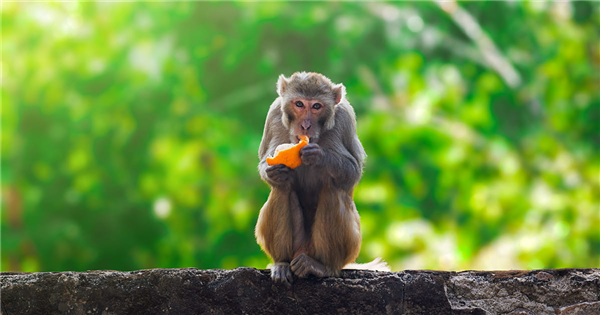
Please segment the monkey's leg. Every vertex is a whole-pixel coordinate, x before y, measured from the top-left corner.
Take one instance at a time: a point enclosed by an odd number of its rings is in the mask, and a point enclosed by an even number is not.
[[[350,193],[332,188],[326,188],[321,192],[312,233],[312,243],[314,254],[310,256],[325,267],[327,276],[337,276],[342,268],[347,264],[354,261],[358,255],[360,250],[361,237],[360,232],[360,219]]]
[[[261,210],[255,231],[258,242],[266,253],[272,258],[274,263],[271,274],[274,281],[290,284],[292,277],[289,264],[293,257],[293,230],[290,206],[290,198],[291,190],[274,188],[271,193],[267,201]]]
[[[309,256],[312,252],[312,247],[311,240],[307,233],[307,227],[305,224],[303,209],[299,201],[296,193],[292,192],[290,196],[290,208],[294,231],[293,235],[294,253],[294,258],[290,265],[292,272],[299,277],[304,278],[312,274],[319,277],[327,276],[325,267],[320,263]]]
[[[289,194],[288,206],[292,229],[292,236],[291,234],[293,252],[296,253],[300,251],[304,251],[308,240],[307,239],[304,227],[304,221],[301,207],[297,195],[294,191],[290,191]],[[293,283],[293,277],[289,261],[275,261],[272,270],[272,279],[277,282],[281,282],[289,286]]]
[[[310,240],[306,234],[306,229],[305,229],[303,212],[296,192],[291,191],[289,199],[289,206],[292,223],[293,232],[292,237],[294,254],[292,258],[294,258],[300,254],[307,252],[309,245]]]

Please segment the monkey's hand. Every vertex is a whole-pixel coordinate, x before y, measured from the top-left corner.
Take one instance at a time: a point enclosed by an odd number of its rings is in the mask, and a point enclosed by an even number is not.
[[[312,143],[303,147],[300,151],[300,155],[303,164],[308,165],[317,165],[321,164],[324,153],[323,149],[317,144]]]
[[[273,183],[278,184],[283,184],[289,182],[291,179],[293,170],[290,168],[282,164],[278,164],[276,165],[268,166],[266,169],[266,173],[269,178]]]
[[[293,281],[293,277],[292,273],[290,269],[290,264],[286,262],[277,262],[272,266],[271,271],[271,275],[272,279],[276,282],[282,283],[289,287],[292,283]]]
[[[301,278],[305,278],[310,275],[314,275],[318,277],[323,277],[327,275],[327,271],[323,265],[306,254],[302,253],[292,260],[291,265],[290,263],[291,270],[294,274]]]

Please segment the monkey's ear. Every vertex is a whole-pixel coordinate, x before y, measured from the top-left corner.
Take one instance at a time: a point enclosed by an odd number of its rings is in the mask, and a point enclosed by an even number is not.
[[[335,104],[339,104],[344,98],[346,94],[345,86],[344,85],[340,83],[341,84],[334,85],[333,89],[335,100]]]
[[[277,84],[277,91],[280,97],[281,96],[282,96],[285,91],[290,80],[287,78],[282,74],[279,77]]]

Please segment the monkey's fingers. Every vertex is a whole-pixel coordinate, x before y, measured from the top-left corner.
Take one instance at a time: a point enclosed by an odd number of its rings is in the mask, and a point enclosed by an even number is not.
[[[300,153],[301,158],[303,162],[304,163],[308,165],[314,165],[320,163],[321,160],[324,155],[323,151],[320,147],[315,145],[315,147],[305,147]]]
[[[287,182],[291,177],[288,175],[280,174],[272,177],[271,178],[274,182],[281,183]]]
[[[268,168],[268,169],[273,170],[290,170],[292,169],[287,166],[283,164],[275,164],[277,165],[273,165]]]
[[[276,182],[283,182],[289,180],[291,177],[291,172],[292,170],[284,165],[279,164],[281,165],[276,165],[271,167],[267,169],[267,176],[272,180]]]
[[[274,165],[267,168],[266,171],[267,175],[270,177],[274,176],[278,174],[287,174],[291,173],[292,169],[282,164],[277,164],[279,165]]]
[[[305,152],[312,151],[321,151],[322,153],[322,149],[318,144],[314,143],[312,143],[303,147],[300,151],[301,154]]]
[[[292,170],[292,169],[283,164],[278,164],[270,166],[266,169],[267,173],[284,171],[288,172]]]

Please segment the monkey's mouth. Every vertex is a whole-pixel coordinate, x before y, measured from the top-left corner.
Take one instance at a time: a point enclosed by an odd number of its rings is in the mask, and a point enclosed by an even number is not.
[[[309,142],[313,142],[313,141],[315,138],[311,136],[307,135],[301,135],[303,136],[307,136],[309,138]],[[299,137],[299,135],[296,135],[295,138],[296,143],[298,143],[302,140]]]
[[[315,135],[313,136],[307,135],[296,135],[295,138],[294,137],[296,143],[298,143],[302,140],[298,137],[303,136],[307,136],[309,139],[309,143],[317,143],[318,139],[319,138]]]

